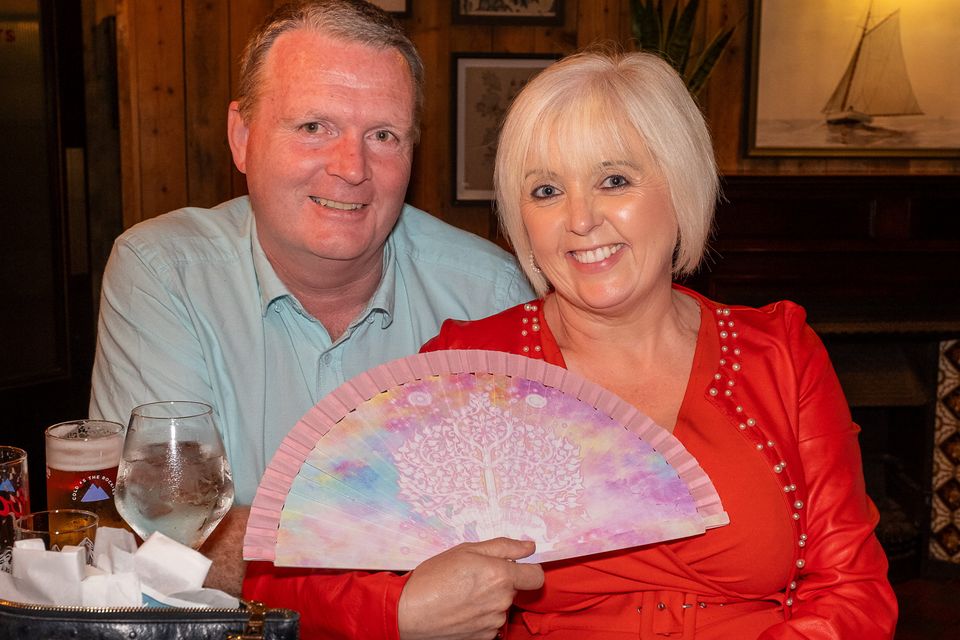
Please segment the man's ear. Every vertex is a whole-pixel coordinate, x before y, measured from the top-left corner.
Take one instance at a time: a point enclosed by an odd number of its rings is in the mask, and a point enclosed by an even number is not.
[[[238,170],[242,173],[246,174],[246,157],[247,143],[249,135],[249,129],[239,111],[238,101],[232,101],[228,108],[228,116],[227,129],[228,139],[232,154],[234,163]]]

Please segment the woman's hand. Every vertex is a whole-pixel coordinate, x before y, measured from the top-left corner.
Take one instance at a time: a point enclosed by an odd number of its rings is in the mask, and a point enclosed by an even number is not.
[[[505,538],[497,538],[483,542],[461,544],[421,563],[414,571],[404,587],[399,603],[399,631],[402,640],[486,640],[494,637],[506,621],[507,613],[518,590],[534,590],[543,586],[544,574],[540,565],[514,562],[535,552],[535,543]]]

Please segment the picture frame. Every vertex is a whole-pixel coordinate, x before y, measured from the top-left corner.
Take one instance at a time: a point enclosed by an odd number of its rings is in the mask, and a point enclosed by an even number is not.
[[[410,17],[410,6],[411,0],[371,0],[371,3],[399,18],[405,18]]]
[[[950,79],[960,67],[960,4],[943,0],[914,4],[897,0],[803,0],[752,0],[751,12],[752,32],[751,70],[745,147],[746,156],[956,157],[960,157],[960,91]]]
[[[484,24],[488,25],[505,24],[532,25],[556,25],[563,24],[564,16],[564,0],[495,0],[453,0],[453,22],[460,24]]]
[[[453,129],[452,134],[453,199],[455,204],[466,204],[493,200],[493,169],[499,126],[510,103],[523,86],[537,73],[559,58],[559,54],[505,54],[453,52],[451,62],[451,84],[454,95]]]

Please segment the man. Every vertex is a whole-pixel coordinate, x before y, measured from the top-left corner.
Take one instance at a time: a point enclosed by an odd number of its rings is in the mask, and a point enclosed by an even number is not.
[[[240,98],[229,106],[228,134],[235,164],[247,177],[249,195],[208,210],[185,208],[135,226],[118,239],[105,274],[90,414],[123,421],[136,404],[163,399],[195,399],[215,406],[234,476],[239,506],[250,503],[267,462],[287,432],[310,407],[345,380],[384,361],[416,352],[447,317],[478,318],[533,297],[516,264],[496,247],[403,204],[418,128],[424,69],[415,48],[387,14],[360,0],[316,0],[278,9],[250,39],[241,66]],[[304,613],[304,637],[490,637],[500,624],[517,588],[537,588],[543,579],[539,567],[511,562],[533,552],[532,544],[504,539],[458,547],[424,563],[409,576],[352,573],[302,576],[259,567],[244,591],[272,605],[292,606]],[[236,536],[237,518],[220,527]]]

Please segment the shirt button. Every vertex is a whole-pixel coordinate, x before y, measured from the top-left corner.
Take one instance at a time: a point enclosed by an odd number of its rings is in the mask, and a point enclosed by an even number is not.
[[[322,358],[322,363],[325,365],[329,365],[331,361],[331,355],[329,354],[325,354]]]

